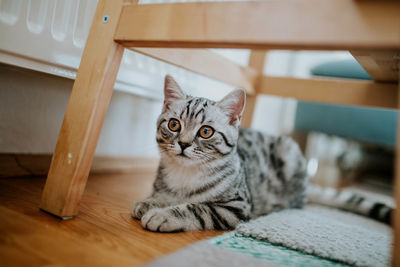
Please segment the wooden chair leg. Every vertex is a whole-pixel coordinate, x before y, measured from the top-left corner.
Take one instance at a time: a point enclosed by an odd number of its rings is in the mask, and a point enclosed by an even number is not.
[[[93,22],[67,108],[47,179],[42,196],[40,208],[45,211],[54,215],[65,219],[75,216],[78,210],[78,205],[84,190],[102,125],[109,103],[123,53],[124,48],[116,43],[113,39],[123,4],[123,0],[99,0]]]
[[[256,104],[257,94],[253,95],[247,95],[246,98],[246,104],[244,112],[242,117],[241,126],[243,128],[249,128],[251,127]]]
[[[398,120],[397,130],[397,134],[396,157],[395,165],[394,190],[395,203],[396,207],[393,215],[393,219],[394,231],[393,229],[394,237],[394,245],[392,255],[392,266],[396,267],[400,267],[400,116]],[[399,70],[398,99],[398,105],[400,109],[400,72]],[[400,62],[399,65],[400,68]]]
[[[255,108],[260,82],[260,78],[262,77],[265,61],[266,51],[262,51],[252,50],[250,56],[248,65],[258,72],[259,74],[255,85],[254,86],[255,90],[255,94],[253,95],[248,95],[246,99],[246,105],[242,120],[241,125],[244,128],[250,128],[251,126]]]

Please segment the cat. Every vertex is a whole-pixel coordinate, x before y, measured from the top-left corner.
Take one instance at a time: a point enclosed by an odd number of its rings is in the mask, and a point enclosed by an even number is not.
[[[132,213],[133,217],[140,220],[146,230],[161,232],[175,232],[197,230],[219,230],[234,229],[238,223],[287,208],[302,208],[306,204],[307,196],[318,202],[364,214],[385,221],[389,221],[392,210],[386,206],[346,192],[342,193],[308,186],[306,166],[306,161],[297,145],[291,138],[284,136],[270,136],[254,130],[240,128],[240,123],[245,104],[245,91],[241,89],[234,90],[218,102],[203,98],[186,95],[174,79],[169,75],[165,77],[163,110],[157,121],[157,133],[156,138],[160,151],[161,157],[156,179],[153,185],[153,192],[150,197],[135,204]]]

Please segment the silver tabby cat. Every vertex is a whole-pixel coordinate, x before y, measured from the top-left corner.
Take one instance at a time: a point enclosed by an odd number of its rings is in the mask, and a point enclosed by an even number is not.
[[[213,229],[233,229],[240,222],[286,208],[302,208],[306,202],[306,162],[297,144],[288,137],[273,137],[248,129],[240,129],[240,121],[245,104],[245,92],[239,89],[232,92],[218,102],[203,98],[186,95],[171,76],[166,76],[164,92],[164,106],[157,123],[157,140],[161,154],[161,159],[156,180],[153,185],[152,196],[135,204],[132,213],[133,217],[141,220],[143,227],[151,231],[168,232]],[[318,202],[350,210],[384,220],[389,220],[391,209],[384,205],[347,193],[341,193],[312,188],[309,195]]]

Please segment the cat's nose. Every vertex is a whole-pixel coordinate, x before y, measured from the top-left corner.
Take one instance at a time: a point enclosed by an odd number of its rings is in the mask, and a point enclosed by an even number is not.
[[[178,143],[182,150],[183,151],[184,150],[191,145],[190,143],[186,143],[179,141]]]

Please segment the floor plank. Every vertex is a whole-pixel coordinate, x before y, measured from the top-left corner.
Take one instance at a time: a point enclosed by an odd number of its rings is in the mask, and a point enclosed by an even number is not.
[[[49,264],[53,265],[118,266],[137,266],[174,251],[196,241],[220,234],[220,231],[208,231],[166,234],[149,232],[142,229],[140,222],[131,218],[130,210],[134,201],[145,198],[151,191],[151,185],[156,173],[143,171],[129,174],[107,175],[94,175],[90,177],[80,208],[79,216],[72,220],[62,221],[38,210],[41,193],[45,179],[29,177],[17,178],[0,178],[0,266],[35,266]]]

